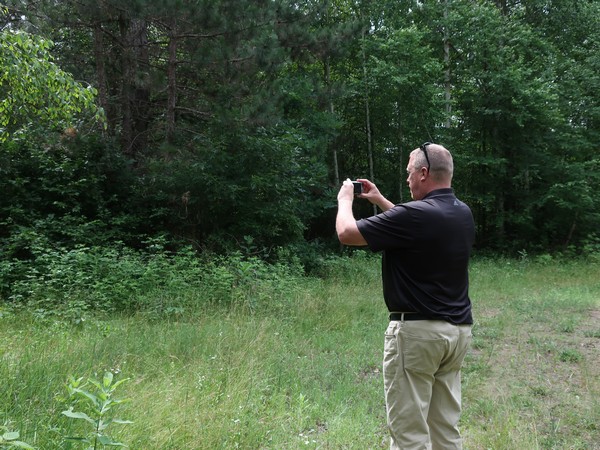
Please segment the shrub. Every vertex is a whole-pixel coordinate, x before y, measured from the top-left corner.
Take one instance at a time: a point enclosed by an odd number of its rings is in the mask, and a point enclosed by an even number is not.
[[[129,249],[121,245],[110,248],[79,246],[73,249],[49,249],[39,253],[33,261],[5,261],[0,264],[0,285],[5,287],[6,295],[13,305],[28,307],[39,318],[57,317],[80,323],[91,312],[109,313],[118,312],[130,313],[142,311],[160,315],[183,312],[186,308],[203,304],[242,305],[254,310],[266,304],[284,303],[294,289],[297,280],[302,274],[300,267],[277,263],[270,264],[256,257],[244,257],[239,252],[226,256],[199,256],[190,248],[185,248],[174,254],[168,252],[158,243],[154,249],[143,251]]]

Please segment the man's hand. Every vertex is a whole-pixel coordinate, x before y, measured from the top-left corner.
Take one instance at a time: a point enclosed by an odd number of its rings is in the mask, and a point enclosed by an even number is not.
[[[385,198],[380,192],[376,185],[367,179],[357,179],[357,181],[361,182],[363,186],[363,193],[359,197],[369,200],[373,204],[377,205],[382,211],[386,211],[394,206],[394,204]]]
[[[344,200],[348,200],[353,203],[354,197],[354,187],[352,182],[350,179],[346,179],[343,183],[342,187],[341,187],[337,197],[338,201],[338,202]]]
[[[343,184],[338,194],[338,211],[336,219],[336,232],[341,243],[347,245],[366,245],[366,242],[359,231],[353,215],[352,207],[354,198],[354,188],[352,180],[348,179],[343,182]]]

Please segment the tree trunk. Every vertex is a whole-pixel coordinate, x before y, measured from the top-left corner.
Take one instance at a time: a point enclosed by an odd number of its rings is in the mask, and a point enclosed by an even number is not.
[[[333,117],[335,110],[331,85],[330,60],[327,55],[324,62],[324,70],[325,82],[328,89],[329,112]],[[333,167],[335,187],[340,185],[339,165],[338,162],[337,151],[334,145],[332,145]]]
[[[508,9],[508,5],[506,0],[495,0],[496,5],[501,11],[504,16],[507,16],[509,11]]]
[[[567,238],[564,244],[564,250],[566,251],[568,248],[571,242],[573,235],[575,231],[578,217],[578,213],[576,213],[571,226],[568,233]]]
[[[108,99],[108,92],[105,59],[105,52],[102,26],[100,22],[93,23],[94,53],[96,72],[96,81],[98,85],[98,99],[100,107],[104,110],[106,117],[109,135],[113,133],[114,128],[113,115],[112,115]]]
[[[147,23],[141,19],[131,19],[121,17],[119,22],[123,46],[122,67],[123,76],[121,97],[122,119],[122,130],[121,139],[122,151],[136,162],[138,154],[144,150],[146,146],[149,112],[149,93],[147,69],[148,65]]]
[[[369,86],[367,74],[367,65],[364,45],[365,35],[365,31],[363,28],[362,35],[362,56],[363,74],[364,82],[365,114],[368,156],[369,164],[369,177],[372,182],[375,182],[374,174],[373,151],[372,136],[370,112]],[[377,215],[377,209],[376,205],[373,205],[373,213]]]
[[[450,58],[450,46],[448,24],[448,16],[449,0],[445,0],[444,5],[444,35],[443,39],[445,74],[445,111],[446,113],[445,128],[449,129],[451,126],[451,117],[452,113],[451,100],[451,81]]]
[[[168,96],[167,101],[167,109],[166,138],[167,142],[171,144],[174,142],[175,134],[175,110],[177,102],[176,67],[177,69],[177,45],[178,45],[176,33],[177,32],[175,19],[173,19],[169,32],[168,53],[168,83],[167,92]]]
[[[402,111],[401,106],[398,102],[396,105],[397,112],[398,134],[398,156],[399,174],[404,174],[403,163],[404,160],[403,155],[404,154],[403,147],[403,143],[404,139],[402,126],[403,122],[402,119]],[[403,193],[402,184],[404,180],[400,175],[398,178],[398,198],[400,203],[403,203]]]

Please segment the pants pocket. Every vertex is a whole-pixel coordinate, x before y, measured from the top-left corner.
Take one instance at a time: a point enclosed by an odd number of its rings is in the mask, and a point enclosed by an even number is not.
[[[399,324],[396,322],[390,322],[387,328],[385,333],[384,352],[385,355],[395,356],[398,352],[398,347],[397,336],[399,328]]]
[[[404,369],[408,371],[432,375],[436,373],[444,357],[446,351],[447,343],[446,339],[437,339],[425,338],[409,334],[401,330],[398,334],[399,346],[402,353],[404,364]]]
[[[445,370],[453,370],[457,371],[461,369],[463,363],[467,353],[471,345],[472,337],[470,329],[464,330],[466,331],[461,330],[461,334],[458,340],[456,347],[453,352],[450,356],[447,364],[445,364]]]

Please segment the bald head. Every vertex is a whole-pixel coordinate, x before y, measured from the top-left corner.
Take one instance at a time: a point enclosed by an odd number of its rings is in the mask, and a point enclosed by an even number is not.
[[[408,175],[407,180],[411,196],[415,200],[420,200],[430,192],[437,189],[450,188],[453,174],[453,161],[450,152],[442,146],[437,144],[428,144],[424,150],[417,148],[411,152],[407,168]]]
[[[424,152],[419,147],[411,152],[411,169],[418,169],[429,166],[429,172],[433,181],[444,184],[450,184],[453,176],[453,158],[449,151],[444,147],[434,143],[427,145],[426,149],[429,160],[429,165]]]

